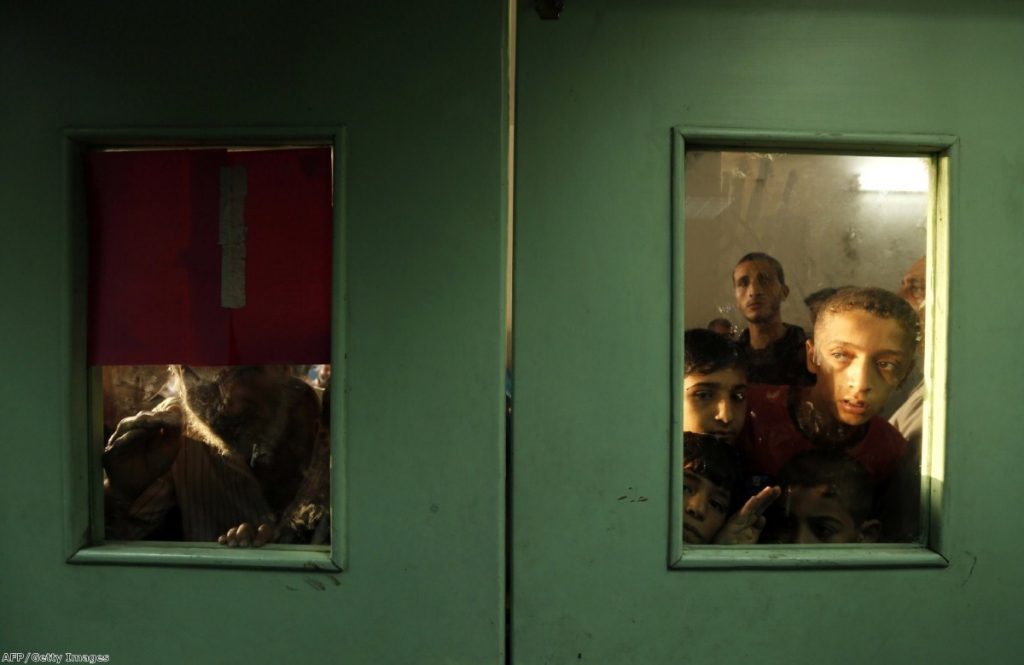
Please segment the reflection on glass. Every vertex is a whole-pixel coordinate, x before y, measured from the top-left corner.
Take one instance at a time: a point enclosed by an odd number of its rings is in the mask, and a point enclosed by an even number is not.
[[[933,160],[919,156],[880,156],[692,150],[685,155],[685,351],[683,387],[684,465],[683,540],[692,544],[909,542],[920,538],[920,481],[923,347],[926,231],[932,204]],[[712,488],[728,498],[727,516],[713,529],[719,514],[709,500]],[[728,473],[730,458],[739,472]]]
[[[323,544],[329,541],[329,365],[277,365],[202,367],[176,365],[168,366],[103,366],[104,434],[107,442],[103,455],[106,536],[111,540],[152,540],[219,541],[227,545],[258,546],[269,542]]]

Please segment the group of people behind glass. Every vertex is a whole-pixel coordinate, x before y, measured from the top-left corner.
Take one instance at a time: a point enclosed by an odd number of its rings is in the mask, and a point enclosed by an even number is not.
[[[824,290],[811,298],[813,334],[782,321],[780,309],[789,292],[781,263],[765,253],[742,256],[732,274],[737,309],[747,321],[747,328],[734,340],[730,330],[692,329],[685,331],[683,406],[683,540],[689,544],[906,542],[917,539],[920,486],[920,430],[923,387],[919,381],[892,422],[903,425],[903,432],[881,416],[912,376],[923,330],[924,260],[916,262],[906,276],[899,295],[881,288],[850,286]]]

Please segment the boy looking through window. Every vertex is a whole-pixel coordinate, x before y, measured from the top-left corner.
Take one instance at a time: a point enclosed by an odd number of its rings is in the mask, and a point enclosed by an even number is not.
[[[746,359],[739,346],[730,340],[710,330],[696,328],[684,332],[684,350],[683,431],[710,435],[726,443],[733,443],[743,427],[746,413]]]
[[[878,538],[881,525],[877,519],[872,519],[873,497],[870,479],[863,467],[839,451],[829,450],[816,450],[799,454],[788,463],[781,472],[782,499],[769,517],[770,524],[767,539],[774,542],[806,544],[875,542]]]
[[[735,486],[739,477],[740,463],[737,452],[732,446],[710,435],[685,432],[684,436],[683,535],[684,542],[694,544],[705,544],[713,542],[714,538],[724,524],[729,514]]]
[[[877,483],[891,476],[905,452],[907,442],[891,425],[877,416],[889,397],[906,378],[912,366],[917,339],[918,324],[915,312],[902,298],[881,288],[842,288],[825,302],[816,322],[813,339],[806,343],[807,369],[816,375],[816,384],[807,387],[758,386],[748,389],[750,425],[744,438],[745,458],[757,481],[764,482],[763,476],[774,477],[795,453],[821,447],[843,450],[866,469],[873,482]]]
[[[683,420],[684,434],[684,460],[702,458],[709,444],[699,442],[708,439],[718,442],[721,452],[707,454],[716,459],[728,453],[735,463],[728,488],[723,487],[721,482],[710,481],[692,468],[684,472],[684,497],[696,496],[710,485],[717,485],[720,492],[728,491],[725,503],[727,512],[734,498],[735,480],[739,473],[740,464],[738,452],[731,447],[746,421],[746,357],[737,344],[712,331],[704,329],[692,329],[685,332]],[[708,543],[712,537],[717,544],[751,544],[756,542],[765,524],[763,512],[779,495],[778,487],[765,487],[752,497],[726,522],[728,512],[721,514],[716,506],[699,511],[700,518],[690,514],[684,505],[684,536],[684,542]],[[723,479],[729,477],[725,461],[715,464],[716,474]],[[692,448],[692,454],[686,452],[687,444]],[[716,503],[722,503],[720,494]]]

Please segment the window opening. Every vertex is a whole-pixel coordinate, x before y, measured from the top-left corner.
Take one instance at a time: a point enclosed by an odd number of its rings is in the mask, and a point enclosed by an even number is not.
[[[925,418],[928,269],[936,259],[927,255],[935,216],[938,158],[928,154],[829,154],[800,150],[763,151],[700,146],[684,151],[685,220],[681,418],[683,432],[679,461],[681,540],[687,545],[927,543],[922,478],[929,479],[922,427]]]
[[[93,377],[90,398],[98,426],[104,517],[93,533],[94,541],[184,541],[245,547],[269,544],[330,544],[330,418],[333,153],[329,146],[240,148],[98,149],[84,153],[89,236],[88,361]]]

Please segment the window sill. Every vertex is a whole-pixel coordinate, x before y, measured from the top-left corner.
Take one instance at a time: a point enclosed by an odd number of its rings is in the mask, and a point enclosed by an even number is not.
[[[685,546],[679,556],[670,566],[675,569],[738,569],[743,568],[784,569],[893,568],[945,567],[950,563],[937,552],[917,544],[892,544],[825,545],[814,546],[798,545],[766,545],[747,547],[703,545]]]
[[[329,546],[270,545],[256,549],[231,548],[205,543],[151,542],[144,543],[112,543],[84,548],[73,554],[67,562],[77,564],[107,564],[153,566],[201,567],[239,569],[261,569],[339,572],[342,568],[332,560]]]

